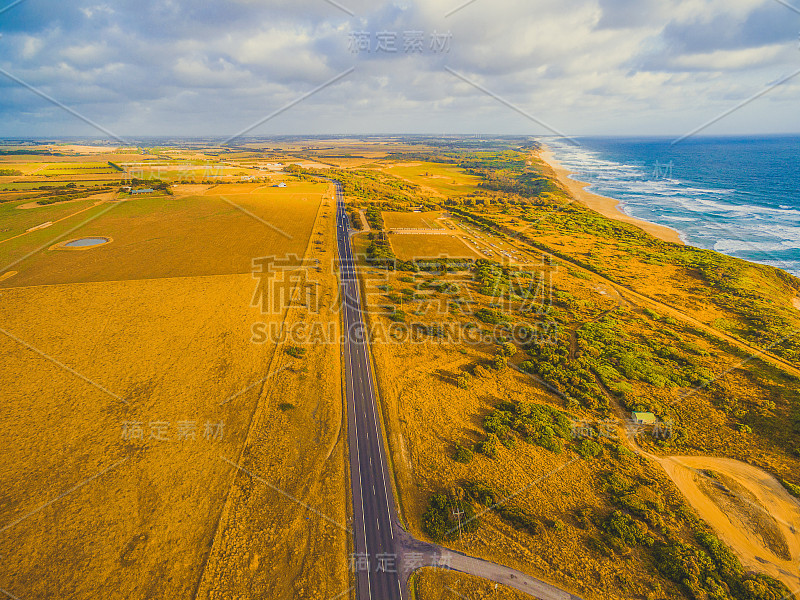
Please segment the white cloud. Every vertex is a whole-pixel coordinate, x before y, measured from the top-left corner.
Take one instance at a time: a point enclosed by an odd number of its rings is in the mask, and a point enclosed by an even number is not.
[[[352,65],[357,69],[351,76],[311,97],[261,129],[265,134],[287,128],[363,131],[468,131],[543,132],[540,128],[487,95],[450,75],[443,67],[450,66],[512,102],[569,132],[640,133],[682,127],[755,92],[768,81],[797,68],[795,30],[790,41],[774,24],[790,21],[795,15],[772,0],[478,0],[446,19],[445,14],[463,2],[459,0],[406,0],[406,4],[377,4],[368,0],[338,0],[357,14],[353,18],[323,0],[230,0],[203,4],[188,0],[165,0],[153,6],[136,0],[117,0],[111,5],[82,0],[67,3],[39,0],[35,11],[21,3],[19,25],[6,33],[12,43],[0,48],[1,66],[59,98],[87,106],[108,125],[145,123],[149,134],[205,134],[211,126],[237,129],[296,98]],[[350,30],[375,31],[452,32],[451,52],[442,55],[427,48],[422,55],[351,54],[346,44]],[[8,94],[0,104],[0,123],[26,123],[21,132],[38,126],[43,134],[53,134],[62,125],[27,92]],[[753,128],[780,114],[786,127],[800,128],[796,114],[797,86],[789,84],[762,103],[754,103],[747,113]],[[742,127],[742,120],[731,120],[731,127]]]
[[[785,45],[781,44],[757,48],[749,48],[737,50],[720,50],[708,53],[702,53],[679,56],[673,62],[673,68],[685,70],[728,71],[734,71],[773,64],[775,60],[785,52]]]

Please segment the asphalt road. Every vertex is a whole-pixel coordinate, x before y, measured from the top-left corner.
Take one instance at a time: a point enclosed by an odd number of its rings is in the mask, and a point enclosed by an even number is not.
[[[362,312],[358,282],[349,236],[349,226],[339,184],[337,182],[337,240],[340,262],[340,280],[343,310],[345,374],[353,506],[354,555],[351,562],[357,576],[357,599],[362,600],[401,600],[404,596],[399,574],[399,562],[394,498],[388,475],[380,420],[376,413],[374,387]]]

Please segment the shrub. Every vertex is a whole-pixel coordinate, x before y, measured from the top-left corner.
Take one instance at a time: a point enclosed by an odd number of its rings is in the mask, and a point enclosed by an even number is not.
[[[506,342],[501,345],[501,351],[502,355],[509,358],[513,356],[517,353],[517,347],[511,342]]]
[[[581,271],[578,271],[574,269],[570,268],[567,269],[567,270],[570,276],[580,279],[585,280],[587,280],[591,279],[591,276]]]
[[[539,533],[540,525],[537,519],[518,506],[510,506],[505,503],[510,499],[508,493],[496,491],[487,485],[479,482],[468,482],[463,484],[463,488],[466,494],[481,505],[491,508],[499,517],[517,529],[533,534]]]
[[[469,375],[465,373],[462,374],[457,377],[457,386],[461,389],[469,389],[471,381],[471,379]]]
[[[601,523],[601,529],[610,535],[615,537],[628,547],[632,547],[637,545],[650,546],[654,543],[654,539],[648,534],[647,526],[621,511],[614,511],[605,521]]]
[[[493,434],[504,441],[504,445],[508,445],[507,439],[513,436],[512,431],[517,433],[528,443],[538,445],[558,454],[562,451],[561,440],[571,439],[572,426],[571,421],[565,414],[548,406],[525,402],[517,403],[503,402],[484,418],[484,428],[488,433]]]
[[[615,450],[615,454],[617,459],[621,461],[630,459],[634,457],[635,453],[626,447],[622,445],[617,445],[614,450]]]
[[[780,481],[782,485],[786,488],[789,493],[794,496],[800,498],[800,486],[794,484],[782,478]]]
[[[305,348],[295,346],[291,346],[286,349],[286,353],[295,358],[303,358],[308,350]]]
[[[649,308],[645,307],[644,306],[643,311],[650,319],[657,321],[661,318],[659,314]]]
[[[453,492],[433,495],[430,499],[428,506],[422,517],[423,529],[434,541],[439,542],[458,538],[460,533],[476,531],[479,525],[479,520],[471,504],[457,498]]]
[[[498,436],[492,433],[490,433],[486,438],[477,444],[476,451],[490,458],[496,458],[498,453],[497,447],[499,442]]]
[[[460,444],[456,444],[455,449],[453,455],[453,460],[460,463],[466,464],[470,463],[473,459],[473,452],[469,448],[465,447]]]
[[[505,317],[498,311],[486,308],[482,308],[475,312],[474,315],[476,318],[485,323],[495,325],[500,323],[504,321]]]
[[[602,446],[592,439],[585,438],[572,448],[583,458],[592,458],[596,457],[602,453]]]
[[[292,404],[287,402],[283,402],[278,405],[278,408],[282,411],[286,411],[291,410],[295,408],[295,405]]]

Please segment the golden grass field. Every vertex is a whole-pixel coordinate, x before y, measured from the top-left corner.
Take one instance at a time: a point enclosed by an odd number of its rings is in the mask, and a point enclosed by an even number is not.
[[[414,591],[417,600],[451,600],[459,597],[477,600],[481,598],[490,598],[494,600],[529,600],[530,596],[512,589],[492,583],[480,578],[442,569],[426,568],[417,572],[414,579]]]
[[[402,260],[411,260],[423,258],[437,258],[441,257],[454,258],[478,258],[477,254],[457,236],[446,234],[396,234],[388,234],[391,245],[398,258]]]
[[[608,460],[585,460],[572,453],[557,454],[520,442],[513,451],[501,448],[496,461],[477,454],[468,466],[451,459],[455,442],[469,447],[482,438],[482,418],[501,400],[538,402],[563,409],[563,403],[529,377],[510,369],[498,372],[490,367],[496,344],[467,344],[427,339],[423,344],[395,343],[387,336],[373,346],[378,382],[400,502],[407,523],[413,533],[424,538],[420,520],[430,494],[457,486],[461,481],[478,479],[497,489],[521,492],[513,502],[544,523],[561,521],[563,530],[546,529],[535,536],[518,531],[489,512],[478,532],[446,544],[459,551],[493,560],[535,575],[591,599],[628,598],[651,593],[655,597],[680,598],[683,591],[654,573],[647,559],[639,559],[636,550],[621,563],[617,557],[604,557],[591,549],[594,535],[575,521],[575,512],[587,509],[601,513],[613,510],[603,497],[600,476],[607,469],[620,470],[620,465]],[[715,409],[711,395],[703,390],[688,397],[681,388],[654,388],[634,383],[675,410],[692,443],[731,456],[747,457],[758,447],[762,463],[790,477],[791,467],[771,447],[775,439],[743,435],[734,430],[721,412]],[[552,285],[573,296],[582,313],[600,313],[617,305],[633,312],[630,317],[641,324],[637,305],[624,298],[601,278],[570,265],[556,265]],[[753,388],[755,380],[763,382],[765,364],[742,366],[740,356],[723,345],[715,345],[690,327],[679,331],[682,335],[710,353],[704,363],[717,374],[739,367],[717,382],[741,397],[760,392]],[[638,457],[621,468],[629,476],[649,481],[673,511],[689,510],[687,501],[658,463]],[[453,327],[470,319],[451,307],[446,315],[417,314],[411,301],[402,305],[409,322],[439,322]],[[485,367],[467,391],[456,386],[457,377],[477,364]],[[742,555],[746,567],[775,574],[789,585],[795,581]],[[365,295],[376,309],[387,302],[387,294],[367,287]],[[450,276],[417,274],[414,280],[440,283],[450,277],[463,280],[465,274]],[[400,237],[409,240],[402,259],[415,253],[414,242],[424,236],[392,236],[393,248]],[[442,584],[428,584],[421,600],[440,597]],[[474,292],[465,295],[472,301],[471,311],[492,301]],[[394,273],[387,282],[395,290],[411,287]],[[370,317],[373,324],[389,322],[375,311]],[[679,520],[666,525],[676,533],[684,528]],[[578,409],[570,412],[577,418],[590,418],[590,414]],[[582,323],[569,320],[564,325],[568,332]],[[500,242],[487,234],[482,238],[490,243]],[[652,268],[644,277],[658,279]],[[432,306],[447,306],[446,298]],[[431,253],[427,247],[416,254]],[[521,353],[512,362],[524,360]],[[612,453],[613,444],[605,452]]]
[[[69,239],[78,236],[111,236],[115,242],[86,252],[77,253],[53,250],[37,253],[14,267],[19,273],[5,284],[15,286],[96,281],[107,279],[138,279],[250,272],[252,258],[271,254],[303,254],[311,236],[311,228],[327,186],[314,183],[300,183],[281,189],[255,184],[227,185],[209,189],[201,196],[142,196],[99,205],[86,212],[48,227],[0,244],[0,261],[4,267],[43,245],[49,248],[59,236]],[[26,224],[54,220],[50,215],[57,205],[20,212]],[[88,220],[86,224],[75,231],[70,230]],[[29,213],[42,215],[34,220]]]
[[[460,167],[440,163],[415,162],[392,165],[384,168],[384,172],[421,186],[423,193],[431,192],[438,196],[451,196],[464,194],[475,191],[481,178],[466,173]]]
[[[416,212],[383,212],[382,214],[386,228],[390,230],[393,229],[445,229],[444,225],[437,221],[441,216],[441,213],[436,211]]]
[[[69,157],[0,156],[0,167],[23,170],[24,176],[3,177],[0,185],[37,186],[55,181],[101,181],[105,162],[141,164],[143,175],[176,179],[225,160],[228,179],[246,173],[288,182],[285,189],[262,183],[172,185],[173,195],[147,195],[117,200],[117,193],[34,207],[24,189],[0,193],[0,376],[4,382],[0,422],[7,439],[0,466],[0,588],[22,598],[199,598],[336,599],[352,594],[347,555],[350,545],[346,429],[341,395],[340,345],[317,340],[300,359],[287,352],[293,343],[253,343],[253,325],[323,325],[338,334],[335,228],[331,186],[252,168],[261,162],[364,165],[419,185],[420,203],[474,194],[480,180],[454,165],[417,162],[389,163],[389,152],[418,152],[420,148],[400,141],[321,140],[281,142],[272,155],[227,149],[151,149],[147,152],[55,146]],[[500,449],[497,460],[476,453],[469,465],[452,460],[455,443],[471,446],[484,437],[483,418],[500,400],[536,402],[564,409],[564,401],[515,368],[493,369],[496,341],[466,344],[426,338],[423,343],[399,343],[388,335],[372,340],[376,375],[401,515],[411,534],[424,538],[420,520],[431,495],[473,479],[515,494],[512,502],[543,525],[536,536],[513,527],[490,510],[478,531],[446,544],[452,548],[514,567],[593,600],[685,597],[681,587],[660,577],[642,549],[604,555],[598,529],[577,516],[584,510],[604,515],[614,509],[604,492],[603,478],[610,470],[627,475],[665,507],[665,529],[685,538],[692,507],[736,547],[742,535],[718,525],[721,501],[684,473],[673,482],[661,466],[665,449],[645,440],[642,446],[659,457],[618,454],[623,441],[604,442],[602,456],[587,460],[568,450],[559,455],[527,443]],[[588,232],[564,234],[519,222],[510,211],[487,209],[491,217],[577,259],[603,261],[630,290],[560,259],[551,268],[554,289],[571,297],[572,310],[557,310],[573,354],[577,329],[615,307],[626,332],[668,339],[668,329],[704,352],[701,365],[719,375],[717,391],[759,417],[757,432],[741,433],[710,392],[630,383],[633,391],[669,409],[687,437],[686,462],[737,475],[708,454],[754,460],[780,476],[794,478],[800,462],[775,448],[787,445],[790,378],[679,317],[681,310],[708,324],[728,316],[674,266],[653,264]],[[468,273],[445,275],[380,272],[362,280],[370,325],[387,326],[388,283],[395,293],[427,281],[432,302],[399,301],[408,321],[459,327],[475,320],[468,314],[495,301],[478,293]],[[252,273],[252,258],[291,254],[310,260],[321,314],[304,305],[306,285],[299,282],[290,308],[265,315],[253,303],[258,283]],[[540,251],[462,224],[445,234],[390,234],[397,258],[480,258],[460,237],[494,253],[528,250],[514,259],[536,262]],[[417,600],[456,598],[522,598],[520,594],[463,574],[425,569],[413,579]],[[383,212],[386,227],[430,228],[439,213]],[[86,236],[106,236],[112,243],[78,252],[59,249],[60,242]],[[742,562],[754,571],[765,546],[753,535]],[[792,304],[775,282],[752,270],[753,283],[775,291],[776,300]],[[661,310],[654,302],[674,307],[676,322],[651,318],[642,308]],[[450,279],[459,285],[460,303],[430,288]],[[142,427],[143,439],[125,438],[132,422]],[[474,370],[467,390],[457,386],[459,375]],[[768,507],[773,499],[754,487],[756,500]],[[796,565],[797,540],[786,540],[792,560]],[[353,244],[362,253],[369,242],[360,234]],[[597,416],[573,406],[576,419]],[[526,358],[520,352],[509,360],[512,367]],[[545,225],[552,215],[542,210],[538,220]],[[51,227],[27,231],[52,220]]]
[[[338,345],[317,343],[300,359],[289,356],[283,343],[252,343],[253,324],[320,321],[338,328],[336,279],[330,265],[335,251],[333,194],[327,184],[297,183],[283,190],[232,185],[183,196],[143,197],[95,206],[81,214],[0,245],[3,265],[33,253],[11,269],[19,272],[4,281],[0,297],[0,376],[4,381],[0,423],[8,438],[0,463],[0,588],[22,598],[135,598],[172,597],[231,598],[256,593],[276,599],[333,597],[347,589],[347,481]],[[324,312],[316,316],[297,297],[289,311],[265,315],[253,302],[259,281],[252,276],[252,258],[288,253],[320,263],[317,280]],[[94,203],[87,200],[24,210],[1,204],[4,240],[30,225],[64,217]],[[57,240],[96,235],[114,238],[111,244],[79,252],[48,250]]]

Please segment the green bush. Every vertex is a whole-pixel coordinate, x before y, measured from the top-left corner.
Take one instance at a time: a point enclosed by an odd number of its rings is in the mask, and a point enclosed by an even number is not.
[[[286,353],[291,356],[295,358],[302,358],[306,355],[307,349],[305,348],[295,346],[291,346],[286,349]]]
[[[497,405],[495,409],[484,418],[483,425],[485,430],[507,446],[511,446],[511,439],[515,433],[528,443],[538,445],[556,453],[560,453],[562,449],[562,441],[571,440],[572,422],[564,413],[545,405],[524,402],[518,403],[504,402]]]
[[[698,548],[676,540],[657,543],[655,550],[656,565],[661,574],[673,581],[680,584],[695,598],[701,598],[747,600],[782,600],[792,595],[784,584],[764,574],[746,574],[738,560],[727,547],[711,534],[705,531],[699,531],[696,538],[703,548]]]
[[[657,313],[649,308],[645,307],[644,306],[643,311],[650,319],[657,321],[660,320],[661,316]]]
[[[519,506],[508,506],[509,494],[496,491],[485,484],[477,482],[466,482],[462,486],[467,495],[481,505],[491,508],[498,516],[516,529],[525,531],[531,534],[537,534],[540,530],[540,524],[538,520]]]
[[[453,492],[433,495],[430,499],[428,506],[422,517],[422,528],[436,542],[447,540],[457,539],[460,533],[467,533],[476,531],[480,523],[471,504],[457,498]]]
[[[490,458],[496,458],[498,454],[498,448],[499,440],[496,434],[490,433],[487,437],[476,445],[476,451]]]
[[[602,446],[592,439],[585,438],[572,447],[578,454],[584,458],[593,458],[599,456],[602,452]]]
[[[780,479],[781,484],[785,487],[790,494],[800,499],[800,486],[794,484],[784,479]]]
[[[465,447],[460,444],[456,444],[455,449],[453,453],[453,460],[460,463],[466,464],[470,463],[473,459],[473,452],[469,448]]]
[[[517,347],[511,342],[506,342],[501,345],[501,351],[502,355],[509,358],[514,356],[517,352]]]
[[[507,319],[498,311],[486,308],[482,308],[475,312],[474,315],[475,317],[484,323],[489,324],[499,324],[505,321]]]
[[[601,529],[610,535],[615,537],[628,547],[632,547],[637,545],[648,546],[652,546],[654,542],[653,537],[649,535],[647,528],[644,524],[634,519],[630,516],[618,510],[613,512],[610,516],[601,523]]]

